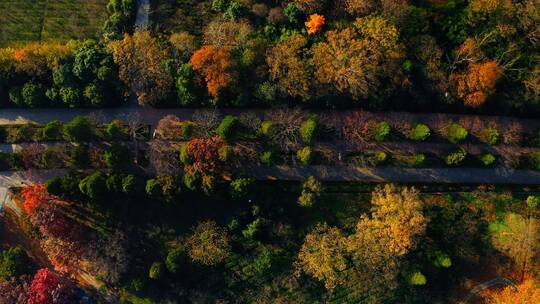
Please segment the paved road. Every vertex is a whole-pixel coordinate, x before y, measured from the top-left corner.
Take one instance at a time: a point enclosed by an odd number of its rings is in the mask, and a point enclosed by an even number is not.
[[[307,167],[281,166],[263,167],[252,168],[244,173],[260,180],[281,180],[300,181],[312,176],[323,181],[373,182],[423,183],[466,184],[510,184],[527,185],[540,184],[540,172],[527,170],[490,169],[470,168],[403,168],[381,167],[372,168],[362,167],[340,166],[311,166]]]

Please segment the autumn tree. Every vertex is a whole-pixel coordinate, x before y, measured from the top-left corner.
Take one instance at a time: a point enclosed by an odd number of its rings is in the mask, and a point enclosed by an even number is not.
[[[246,43],[253,31],[250,23],[244,20],[236,22],[237,21],[214,20],[207,25],[204,30],[203,39],[204,44],[216,47],[237,47]]]
[[[293,97],[298,97],[304,100],[310,99],[310,66],[308,60],[304,59],[304,54],[307,44],[307,40],[303,35],[296,34],[277,44],[271,49],[267,53],[266,61],[269,67],[269,76],[272,81],[276,81],[280,89],[281,89],[289,95]]]
[[[371,216],[363,215],[357,224],[355,233],[347,239],[347,248],[351,255],[355,271],[351,273],[357,281],[368,282],[358,292],[368,296],[372,302],[379,302],[392,297],[392,291],[398,287],[398,277],[404,256],[416,247],[418,238],[424,234],[426,227],[426,220],[422,211],[423,203],[419,196],[419,192],[415,188],[399,187],[390,184],[375,189],[372,193],[372,209]]]
[[[342,232],[337,228],[331,227],[325,224],[319,224],[312,230],[306,236],[297,258],[295,265],[297,268],[297,276],[301,271],[311,276],[324,283],[326,288],[330,290],[343,283],[346,279],[344,272],[348,267],[348,263],[346,247],[346,239]]]
[[[192,234],[187,241],[188,256],[195,262],[205,265],[215,265],[220,263],[226,259],[230,254],[231,248],[229,241],[229,237],[226,230],[220,227],[213,221],[208,221],[200,222],[193,230]]]
[[[36,272],[28,290],[28,304],[59,304],[70,303],[72,299],[74,290],[73,283],[53,272],[45,268],[42,268]]]
[[[526,273],[535,268],[534,261],[537,256],[540,252],[540,221],[532,216],[526,218],[516,213],[507,213],[502,224],[498,225],[492,236],[492,242],[495,248],[496,248],[511,258],[521,273],[522,280]]]
[[[305,25],[307,29],[307,33],[310,35],[314,34],[320,31],[325,22],[325,17],[321,15],[317,14],[313,14],[309,16],[309,20],[305,22]]]
[[[522,282],[516,286],[508,286],[501,290],[495,291],[489,291],[484,297],[487,304],[533,304],[540,303],[540,289],[538,286],[538,282],[531,278],[529,278]]]
[[[206,83],[208,94],[213,97],[217,97],[220,91],[230,86],[234,82],[235,78],[232,69],[232,62],[230,49],[226,47],[204,46],[203,47],[194,52],[194,53],[190,60],[192,66],[194,71],[199,74]]]
[[[397,29],[381,17],[367,17],[356,20],[354,29],[350,27],[339,31],[327,31],[325,41],[314,45],[312,49],[313,55],[312,62],[315,70],[314,75],[321,94],[337,92],[349,95],[353,100],[364,99],[378,94],[383,83],[389,83],[385,86],[389,92],[393,91],[402,80],[399,62],[403,55],[398,40]]]
[[[367,15],[371,13],[379,13],[390,19],[397,21],[402,21],[407,14],[409,1],[407,0],[345,0],[345,11],[351,15],[356,16],[362,16]]]
[[[47,192],[43,183],[36,183],[31,185],[25,186],[21,191],[23,199],[23,209],[26,214],[30,216],[34,214],[37,209],[42,206],[46,203],[51,199]]]
[[[307,14],[310,14],[320,12],[324,9],[325,6],[327,1],[325,0],[294,0],[294,5],[301,11]]]
[[[452,79],[455,84],[456,92],[457,96],[462,99],[465,105],[473,107],[477,107],[483,104],[489,95],[493,93],[495,88],[496,83],[502,74],[502,68],[494,61],[489,60],[483,63],[470,63],[467,69],[462,73],[456,73],[452,75]]]
[[[143,32],[135,32],[133,35],[125,34],[122,40],[112,41],[109,46],[112,52],[115,63],[119,65],[119,74],[120,78],[137,98],[140,105],[155,105],[166,96],[172,87],[173,81],[172,77],[165,67],[164,63],[168,58],[168,51],[147,31]]]
[[[172,33],[169,37],[169,41],[173,47],[172,51],[174,55],[183,61],[187,61],[198,47],[199,46],[196,37],[187,32],[178,32],[176,33]]]
[[[190,171],[190,170],[201,173],[213,173],[217,171],[221,165],[219,157],[219,152],[221,147],[225,145],[224,141],[218,137],[211,137],[213,138],[201,139],[193,139],[187,143],[187,152],[191,161],[191,163],[186,170]]]

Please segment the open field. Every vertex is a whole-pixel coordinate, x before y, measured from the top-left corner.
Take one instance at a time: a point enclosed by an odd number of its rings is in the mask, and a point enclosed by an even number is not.
[[[98,36],[103,24],[107,17],[106,6],[108,0],[1,0],[0,5],[1,12],[0,19],[0,47],[3,47],[27,41],[64,40],[86,38],[90,38]]]

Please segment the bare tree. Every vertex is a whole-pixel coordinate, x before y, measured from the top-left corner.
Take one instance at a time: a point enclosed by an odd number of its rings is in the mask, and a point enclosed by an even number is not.
[[[181,122],[179,118],[173,115],[168,115],[160,119],[156,128],[155,133],[160,139],[168,139],[168,140],[180,138],[181,136],[180,131],[181,133]]]
[[[296,149],[300,146],[301,140],[299,129],[305,118],[305,114],[299,109],[289,109],[285,108],[270,112],[267,116],[275,126],[275,130],[272,135],[271,139],[273,144],[285,151],[291,151]]]
[[[135,160],[139,160],[139,135],[142,130],[145,126],[142,121],[142,118],[140,114],[136,112],[130,113],[122,117],[122,119],[126,125],[128,129],[128,133],[131,139],[133,147]]]
[[[251,112],[246,112],[241,114],[240,113],[239,120],[240,122],[242,126],[243,126],[255,134],[257,134],[260,128],[261,122],[261,120],[255,113]]]
[[[158,175],[174,175],[178,173],[180,168],[180,162],[178,152],[178,148],[173,145],[167,141],[157,140],[153,140],[149,142],[148,151],[148,156],[152,171]]]
[[[217,110],[214,109],[209,110],[206,109],[202,110],[198,110],[194,113],[191,120],[195,123],[198,130],[201,136],[206,137],[211,137],[216,134],[215,130],[219,124],[220,118]]]

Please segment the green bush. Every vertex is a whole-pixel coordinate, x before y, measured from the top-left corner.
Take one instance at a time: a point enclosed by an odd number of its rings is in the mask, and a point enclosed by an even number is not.
[[[263,221],[259,218],[258,218],[254,220],[254,221],[247,225],[246,229],[242,230],[242,234],[246,239],[251,240],[255,239],[260,233],[263,223]]]
[[[459,149],[447,155],[445,159],[446,164],[450,166],[455,166],[461,164],[465,159],[467,155],[466,149],[460,148]]]
[[[107,192],[106,177],[100,172],[96,172],[93,174],[88,176],[81,180],[79,184],[79,188],[80,192],[92,199],[96,199],[103,198]]]
[[[534,170],[540,170],[540,152],[535,152],[529,157],[531,157],[531,161],[532,167]]]
[[[230,184],[230,193],[232,198],[237,200],[242,199],[247,195],[249,187],[252,185],[253,181],[251,178],[237,178],[239,179],[234,179]]]
[[[135,194],[137,189],[137,181],[135,176],[131,174],[127,175],[122,179],[122,191],[124,194],[131,195]]]
[[[180,161],[185,165],[190,163],[191,161],[188,151],[188,144],[182,144],[180,148],[179,157]]]
[[[48,169],[61,168],[64,164],[61,153],[57,148],[53,147],[49,147],[43,151],[41,157],[41,164],[44,168]]]
[[[106,181],[106,185],[107,189],[110,193],[114,193],[117,194],[122,192],[122,177],[118,174],[112,174],[107,177]]]
[[[439,250],[435,250],[431,255],[432,264],[436,267],[439,268],[449,268],[452,264],[451,257],[450,259],[449,255]]]
[[[496,159],[495,156],[489,153],[485,154],[483,154],[479,156],[479,160],[486,166],[488,166],[492,164]]]
[[[58,120],[54,120],[49,122],[43,127],[42,132],[42,138],[49,141],[62,139],[62,137],[63,123]]]
[[[154,262],[151,266],[149,270],[149,278],[157,280],[161,278],[163,275],[164,267],[162,263],[160,262]]]
[[[197,172],[193,172],[189,171],[191,172],[186,172],[183,177],[183,181],[186,188],[192,191],[194,191],[201,186],[201,177]]]
[[[407,136],[409,139],[417,141],[425,141],[430,135],[430,129],[427,125],[420,123],[418,123],[412,128]]]
[[[179,247],[177,247],[170,250],[169,251],[165,260],[165,265],[168,271],[172,273],[178,273],[187,262],[187,257],[185,252],[183,248]]]
[[[300,135],[303,142],[308,145],[311,145],[315,139],[317,130],[317,120],[313,118],[309,118],[301,124],[300,129]]]
[[[30,82],[23,85],[22,91],[22,96],[24,104],[28,107],[33,108],[42,107],[46,105],[47,103],[45,92],[41,84],[35,84]]]
[[[374,133],[374,137],[376,141],[384,141],[389,134],[390,134],[391,128],[389,124],[387,122],[383,121],[381,122],[379,122],[375,127]]]
[[[195,126],[195,124],[189,121],[186,121],[181,123],[181,128],[180,132],[183,139],[187,140],[191,138],[193,134]]]
[[[387,159],[387,153],[383,151],[376,151],[374,155],[374,161],[375,165],[379,165],[384,163]]]
[[[55,178],[48,180],[45,184],[45,188],[47,192],[48,193],[52,195],[59,196],[65,195],[62,183],[62,178],[60,177],[55,177]]]
[[[90,161],[90,157],[88,147],[85,145],[76,145],[78,146],[73,146],[70,155],[70,163],[72,167],[77,168],[85,168],[89,167],[91,163]]]
[[[93,127],[91,122],[89,118],[81,116],[77,116],[72,120],[64,125],[64,129],[63,130],[65,139],[71,142],[83,142],[91,140],[93,136]]]
[[[261,124],[261,128],[260,130],[261,134],[269,138],[270,138],[274,135],[276,130],[275,131],[276,126],[275,125],[272,121],[263,121]]]
[[[220,147],[218,151],[218,156],[219,160],[226,163],[230,161],[232,161],[231,160],[233,156],[233,151],[232,147],[228,145],[223,145],[225,146]]]
[[[411,167],[420,167],[424,165],[426,158],[425,154],[421,153],[416,154],[412,155],[400,156],[397,158],[403,161],[404,165]]]
[[[413,272],[415,273],[410,274],[408,281],[410,285],[425,285],[427,282],[425,275],[424,275],[419,271]]]
[[[297,151],[297,157],[300,162],[304,165],[308,165],[312,163],[314,157],[312,148],[310,147],[305,147]]]
[[[499,131],[497,129],[489,127],[490,128],[485,128],[479,132],[478,137],[480,141],[489,145],[494,145],[498,142],[500,135]]]
[[[124,125],[122,121],[118,120],[113,120],[106,126],[105,131],[105,136],[107,140],[114,141],[127,140],[129,136],[128,135],[128,128]]]
[[[468,132],[464,127],[457,123],[451,123],[445,128],[444,135],[450,142],[456,144],[464,140],[468,136]]]
[[[234,116],[228,115],[226,116],[225,116],[220,124],[217,129],[217,134],[224,140],[230,140],[234,138],[236,136],[237,130],[239,126],[239,119]]]
[[[323,188],[322,183],[314,178],[313,176],[309,176],[306,180],[302,185],[302,189],[300,195],[298,199],[298,205],[305,207],[310,207],[315,204],[317,200],[320,196],[322,192]]]
[[[161,197],[162,193],[162,191],[160,183],[157,178],[153,178],[147,180],[145,188],[145,191],[148,196],[152,198],[157,198]]]
[[[31,273],[32,267],[32,263],[30,259],[25,251],[19,247],[12,247],[6,250],[5,250],[0,253],[0,278],[7,280],[11,278],[17,278],[22,275]]]
[[[104,153],[104,160],[106,165],[110,168],[114,170],[119,170],[128,167],[131,161],[130,151],[124,146],[120,144],[112,144]]]
[[[274,161],[274,157],[272,152],[270,151],[265,151],[261,153],[260,158],[261,163],[266,166],[272,166]]]

